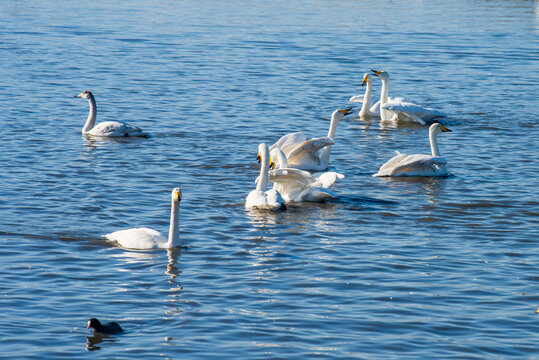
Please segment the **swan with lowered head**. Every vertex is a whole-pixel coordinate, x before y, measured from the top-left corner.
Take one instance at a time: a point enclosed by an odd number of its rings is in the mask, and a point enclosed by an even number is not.
[[[73,97],[82,98],[88,100],[90,108],[88,117],[85,124],[82,129],[82,134],[87,135],[103,137],[147,137],[147,134],[144,134],[140,128],[124,123],[113,121],[102,122],[95,125],[97,110],[96,102],[92,92],[88,90],[86,90]]]
[[[273,189],[265,191],[268,181],[268,173],[271,166],[272,169],[275,165],[271,160],[268,147],[265,143],[261,143],[258,148],[258,154],[257,159],[261,165],[259,177],[255,181],[256,185],[256,189],[251,191],[246,198],[245,208],[249,209],[274,210],[272,211],[286,210],[286,204],[281,195],[277,190]]]
[[[450,175],[446,168],[447,160],[441,157],[436,139],[436,135],[445,132],[451,132],[451,130],[437,123],[433,123],[429,129],[429,137],[431,149],[431,155],[421,154],[408,155],[400,153],[396,151],[397,155],[381,166],[377,173],[372,176],[378,177],[391,176],[389,177],[404,176],[445,176]]]
[[[359,112],[359,117],[363,119],[373,117],[379,116],[379,101],[372,105],[372,79],[371,74],[365,73],[363,77],[362,87],[366,86],[364,95],[357,95],[350,98],[349,102],[362,102],[362,106]]]
[[[423,125],[427,122],[440,117],[444,117],[446,115],[434,109],[417,104],[410,100],[402,98],[392,98],[388,97],[388,91],[390,78],[389,73],[382,71],[371,70],[374,76],[377,76],[382,82],[382,89],[379,103],[380,109],[380,116],[382,121],[388,120],[395,121],[400,121],[416,123]]]
[[[114,241],[122,247],[129,249],[142,249],[165,248],[172,248],[181,246],[178,224],[179,207],[181,199],[181,192],[179,188],[173,188],[171,195],[171,212],[168,238],[164,235],[157,231],[149,228],[134,228],[118,231],[104,235],[103,236],[109,240]]]
[[[301,132],[286,134],[270,147],[270,150],[277,148],[281,149],[286,156],[289,166],[295,168],[303,170],[320,171],[326,170],[329,164],[331,148],[334,143],[334,139],[337,126],[340,120],[346,115],[351,114],[351,108],[336,110],[333,112],[327,137],[314,138],[308,141],[305,135]],[[323,150],[319,153],[319,149]]]
[[[299,202],[303,201],[314,202],[322,202],[329,199],[337,197],[337,194],[327,188],[333,185],[336,181],[344,178],[344,175],[334,172],[325,172],[317,175],[313,175],[306,171],[288,167],[286,157],[281,149],[275,148],[270,151],[271,158],[275,160],[276,169],[269,171],[269,181],[274,183],[273,189],[277,190],[281,194],[285,201],[292,201]]]

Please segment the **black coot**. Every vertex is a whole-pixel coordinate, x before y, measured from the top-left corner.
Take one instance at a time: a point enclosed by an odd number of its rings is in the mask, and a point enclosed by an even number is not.
[[[92,328],[94,329],[94,333],[111,334],[118,334],[123,332],[123,330],[118,323],[114,322],[110,322],[105,324],[101,324],[99,320],[95,318],[91,318],[88,322],[87,329]]]

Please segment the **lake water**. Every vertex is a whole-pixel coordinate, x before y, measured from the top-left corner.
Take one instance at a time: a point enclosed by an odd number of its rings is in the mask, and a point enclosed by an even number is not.
[[[252,2],[236,1],[26,2],[8,0],[0,3],[0,121],[3,130],[0,135],[0,359],[72,359],[76,358],[309,359],[538,358],[539,307],[538,138],[539,51],[537,45],[539,6],[531,1],[331,1],[288,1]],[[258,174],[257,147],[260,142],[272,143],[287,132],[304,131],[310,138],[326,135],[332,110],[349,106],[349,97],[361,93],[362,75],[373,68],[391,73],[390,96],[406,96],[449,114],[443,123],[454,132],[439,135],[440,152],[448,159],[452,177],[392,179],[370,177],[395,151],[428,153],[427,126],[383,127],[378,120],[364,121],[357,117],[358,108],[339,125],[329,167],[347,177],[334,188],[341,200],[322,204],[291,204],[285,213],[246,212],[244,202]],[[133,226],[147,226],[167,233],[172,187],[183,188],[180,216],[181,250],[127,251],[103,241],[100,235]],[[91,140],[79,134],[88,112],[88,102],[73,97],[85,89],[93,90],[98,104],[98,121],[119,120],[139,126],[152,135],[149,139]],[[107,338],[93,337],[85,326],[90,317],[119,322],[127,333]],[[380,81],[374,78],[374,93],[380,92]]]

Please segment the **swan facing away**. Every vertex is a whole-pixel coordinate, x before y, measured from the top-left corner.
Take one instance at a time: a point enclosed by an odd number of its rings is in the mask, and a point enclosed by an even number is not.
[[[399,121],[417,123],[423,125],[436,118],[445,117],[446,115],[434,109],[417,104],[410,100],[402,98],[392,98],[388,97],[388,91],[390,78],[389,73],[383,71],[371,70],[373,75],[379,78],[382,82],[382,89],[379,103],[381,120]]]
[[[85,90],[74,97],[88,100],[90,109],[88,117],[85,124],[82,129],[82,134],[87,135],[103,137],[148,137],[148,135],[143,133],[141,129],[137,127],[124,123],[113,121],[107,121],[99,123],[95,125],[97,110],[96,102],[92,92],[88,90]]]
[[[269,148],[265,143],[261,143],[258,148],[258,154],[257,159],[261,164],[260,175],[255,182],[257,184],[256,189],[251,191],[246,198],[245,208],[250,209],[273,210],[273,211],[286,210],[286,204],[279,191],[274,189],[266,190],[269,175],[268,175],[270,167],[274,168],[275,164],[270,160]]]
[[[441,157],[436,139],[436,135],[445,132],[451,132],[451,130],[437,123],[433,123],[429,129],[429,137],[432,155],[420,154],[408,155],[400,153],[396,151],[397,155],[381,166],[377,173],[372,176],[378,177],[391,176],[391,177],[402,176],[445,176],[449,175],[446,166],[447,162],[445,158]]]
[[[269,171],[269,181],[274,183],[273,189],[278,191],[282,196],[285,201],[292,201],[299,202],[303,201],[314,202],[322,202],[329,199],[337,197],[337,194],[327,188],[333,185],[336,181],[344,178],[344,175],[334,172],[327,172],[313,175],[306,171],[288,167],[286,157],[280,149],[275,148],[270,152],[271,158],[275,160],[276,169]]]
[[[289,166],[295,168],[303,170],[320,171],[326,170],[329,164],[331,148],[334,143],[334,139],[337,126],[340,120],[345,116],[351,113],[351,108],[336,110],[333,112],[327,137],[314,138],[308,141],[306,137],[302,132],[290,133],[285,135],[270,147],[270,150],[277,148],[281,149],[286,156]],[[319,149],[323,150],[319,153]]]
[[[363,77],[362,87],[366,86],[364,95],[357,95],[350,98],[349,102],[362,102],[362,106],[359,112],[359,117],[363,119],[373,117],[379,116],[379,101],[372,105],[372,77],[370,73],[365,73]]]
[[[134,228],[118,231],[104,235],[103,236],[109,240],[116,242],[122,247],[129,249],[143,249],[166,248],[172,248],[181,246],[178,224],[179,206],[181,199],[181,192],[179,188],[173,188],[171,195],[171,209],[170,224],[168,238],[164,235],[157,231],[149,228]]]

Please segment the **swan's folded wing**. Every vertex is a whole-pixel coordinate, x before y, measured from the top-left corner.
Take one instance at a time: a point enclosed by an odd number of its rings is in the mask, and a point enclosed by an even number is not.
[[[435,157],[431,155],[415,154],[417,155],[409,155],[390,171],[389,176],[397,176],[401,174],[406,174],[414,176],[431,175],[435,174],[439,172],[440,168],[447,164],[447,160],[442,157]]]
[[[287,159],[289,163],[303,163],[312,161],[316,161],[319,157],[318,156],[318,151],[323,148],[329,145],[333,145],[334,141],[328,137],[322,137],[320,138],[315,138],[304,142],[295,147],[288,155],[287,153]]]
[[[270,152],[274,148],[278,148],[282,150],[287,156],[293,149],[307,140],[305,135],[301,132],[294,133],[290,133],[283,136],[275,143],[269,148]]]
[[[316,180],[309,172],[293,168],[287,168],[283,169],[269,170],[269,181],[274,183],[293,184],[297,186],[310,186],[315,183]]]
[[[397,167],[402,160],[409,156],[396,151],[395,150],[396,155],[380,167],[377,174],[373,175],[376,176],[387,176],[393,168]]]
[[[328,200],[333,198],[337,198],[338,196],[336,193],[328,189],[319,187],[314,187],[307,189],[302,195],[302,197],[303,201],[307,201],[318,202]]]
[[[265,195],[269,205],[271,206],[273,210],[285,210],[287,209],[286,204],[280,193],[276,190],[272,189],[265,192]]]
[[[405,99],[399,98],[393,100],[381,106],[385,109],[390,110],[396,112],[402,112],[406,114],[411,117],[416,117],[422,119],[432,119],[438,117],[444,117],[446,115],[434,109],[423,106],[412,102],[404,101],[399,101]]]

